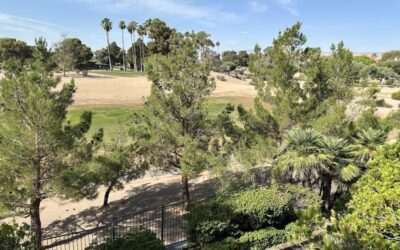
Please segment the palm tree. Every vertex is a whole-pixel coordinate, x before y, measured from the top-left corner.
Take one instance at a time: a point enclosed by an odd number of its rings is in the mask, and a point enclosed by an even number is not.
[[[332,206],[332,195],[331,197],[332,184],[334,180],[340,183],[345,183],[349,182],[355,178],[360,174],[359,168],[353,164],[354,158],[353,149],[345,140],[332,137],[325,137],[311,129],[292,129],[285,134],[284,139],[284,146],[281,152],[276,159],[274,170],[283,176],[288,176],[291,181],[301,181],[303,185],[313,189],[315,183],[320,183],[320,194],[324,203],[324,209],[329,210]]]
[[[123,63],[123,68],[125,72],[126,70],[125,54],[124,41],[124,31],[126,27],[126,25],[124,21],[120,21],[119,26],[120,30],[121,28],[122,34],[122,47]]]
[[[331,209],[333,200],[331,195],[332,189],[332,184],[335,179],[339,184],[349,182],[358,177],[360,173],[360,169],[354,164],[354,148],[348,144],[346,140],[340,138],[332,137],[323,137],[320,143],[320,147],[322,148],[324,153],[329,160],[325,162],[325,166],[321,169],[320,173],[321,183],[320,193],[324,204],[323,208],[327,211]]]
[[[131,35],[132,52],[133,54],[133,65],[134,71],[137,71],[136,51],[136,45],[135,32],[137,28],[137,23],[134,21],[130,21],[127,27],[128,31]]]
[[[139,25],[139,26],[137,30],[138,34],[141,38],[140,50],[139,55],[140,53],[140,69],[143,73],[144,69],[143,61],[144,55],[144,36],[146,33],[146,27],[143,25]]]
[[[326,160],[325,156],[319,145],[322,138],[320,134],[311,129],[292,129],[285,134],[284,139],[284,146],[275,163],[275,172],[278,172],[279,174],[288,178],[292,181],[301,181],[303,186],[312,189],[315,181],[318,180],[318,174],[320,170],[324,165]]]
[[[109,32],[112,28],[112,23],[108,18],[104,18],[101,22],[101,24],[102,28],[106,31],[107,41],[107,47],[108,51],[109,63],[110,70],[112,70],[112,65],[111,60],[110,49],[109,36]]]
[[[387,133],[384,131],[370,128],[366,130],[362,130],[361,132],[357,134],[357,137],[355,141],[356,142],[357,152],[356,154],[359,156],[360,163],[364,165],[366,163],[372,158],[372,153],[376,151],[379,146],[384,144],[387,138]]]
[[[220,43],[218,40],[216,43],[218,58],[220,59],[219,51]]]

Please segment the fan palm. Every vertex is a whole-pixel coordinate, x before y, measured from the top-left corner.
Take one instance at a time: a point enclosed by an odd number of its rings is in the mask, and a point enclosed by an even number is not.
[[[341,183],[345,183],[350,181],[359,175],[360,171],[357,166],[352,164],[354,159],[353,148],[348,144],[346,140],[332,137],[325,137],[311,129],[292,129],[285,134],[284,139],[284,146],[275,163],[275,170],[278,170],[281,175],[286,176],[295,181],[301,181],[303,185],[312,189],[314,183],[320,182],[320,192],[326,209],[330,209],[332,202],[331,192],[333,180],[336,180]]]
[[[328,160],[319,146],[322,136],[318,133],[311,129],[294,129],[287,132],[284,137],[284,145],[283,149],[277,158],[275,166],[277,171],[284,176],[289,176],[289,179],[296,181],[301,181],[303,185],[312,188],[314,180],[318,179],[318,173],[323,166],[325,161]]]
[[[111,71],[112,69],[112,65],[111,60],[110,49],[109,36],[109,32],[112,28],[112,23],[108,18],[104,18],[101,22],[101,23],[102,28],[106,31],[107,41],[107,45],[109,61],[109,67]]]
[[[356,140],[357,152],[357,154],[362,165],[368,162],[372,157],[372,153],[376,151],[379,146],[384,144],[387,138],[387,133],[384,131],[370,128],[366,130],[362,130],[359,134],[358,132]]]
[[[328,210],[332,207],[332,198],[331,194],[332,190],[332,184],[334,180],[338,181],[340,183],[345,183],[350,181],[359,176],[360,172],[359,168],[353,164],[354,162],[354,148],[345,140],[340,138],[332,137],[324,137],[320,142],[320,146],[329,160],[330,161],[326,161],[324,166],[320,172],[321,186],[320,190],[325,209]]]
[[[134,21],[130,21],[127,27],[128,32],[131,34],[132,54],[133,52],[133,65],[134,71],[137,71],[136,51],[136,45],[135,32],[137,28],[137,23]]]
[[[126,70],[125,54],[124,41],[124,31],[126,27],[126,25],[124,21],[120,21],[119,26],[120,30],[121,28],[122,34],[122,48],[123,64],[123,68],[125,72]]]

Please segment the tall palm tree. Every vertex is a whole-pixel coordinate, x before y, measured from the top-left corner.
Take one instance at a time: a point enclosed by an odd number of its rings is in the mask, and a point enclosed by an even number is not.
[[[124,31],[126,27],[126,25],[124,21],[120,21],[119,26],[120,30],[121,28],[122,34],[122,47],[123,63],[123,68],[125,72],[126,70],[125,54],[124,41]]]
[[[102,28],[106,31],[107,41],[107,47],[108,51],[109,63],[110,70],[112,70],[112,65],[111,60],[110,49],[109,36],[109,32],[112,28],[112,23],[108,18],[104,18],[101,22],[101,24]]]
[[[130,21],[127,27],[128,31],[131,35],[132,52],[133,54],[133,65],[134,71],[137,71],[136,51],[136,45],[135,32],[137,28],[137,23],[134,21]]]
[[[140,53],[140,69],[143,73],[144,69],[144,64],[143,66],[144,57],[144,37],[146,33],[146,27],[143,25],[139,25],[138,30],[137,28],[138,35],[139,35],[141,39],[140,50],[139,55]]]

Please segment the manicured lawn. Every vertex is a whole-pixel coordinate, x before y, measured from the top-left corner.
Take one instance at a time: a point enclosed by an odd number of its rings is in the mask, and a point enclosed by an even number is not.
[[[135,106],[131,107],[121,106],[114,106],[110,107],[90,107],[86,109],[82,108],[71,109],[68,113],[68,119],[74,124],[78,122],[80,116],[84,110],[89,110],[93,112],[92,126],[88,134],[91,135],[100,128],[103,128],[105,133],[105,140],[109,140],[114,134],[120,131],[128,130],[131,125],[132,117],[132,112],[141,110],[142,106]],[[215,117],[222,112],[228,103],[231,103],[235,105],[241,104],[247,108],[251,108],[253,102],[251,98],[236,97],[225,97],[221,98],[210,98],[207,103],[207,106],[211,117]]]
[[[89,71],[89,75],[91,73],[93,73],[110,76],[121,77],[132,77],[145,76],[146,74],[142,72],[127,71],[115,70],[112,71],[108,70],[92,70],[94,71]]]

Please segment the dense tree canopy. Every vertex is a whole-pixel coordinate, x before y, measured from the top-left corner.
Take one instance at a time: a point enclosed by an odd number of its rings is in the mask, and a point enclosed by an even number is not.
[[[9,60],[14,60],[23,61],[27,59],[32,57],[32,48],[25,43],[25,42],[17,40],[13,38],[0,38],[0,69],[2,64]]]
[[[66,70],[73,70],[77,69],[81,70],[86,68],[84,67],[88,67],[89,63],[93,56],[91,49],[84,44],[77,38],[65,38],[55,45],[54,58],[59,68],[63,69],[64,75]]]

